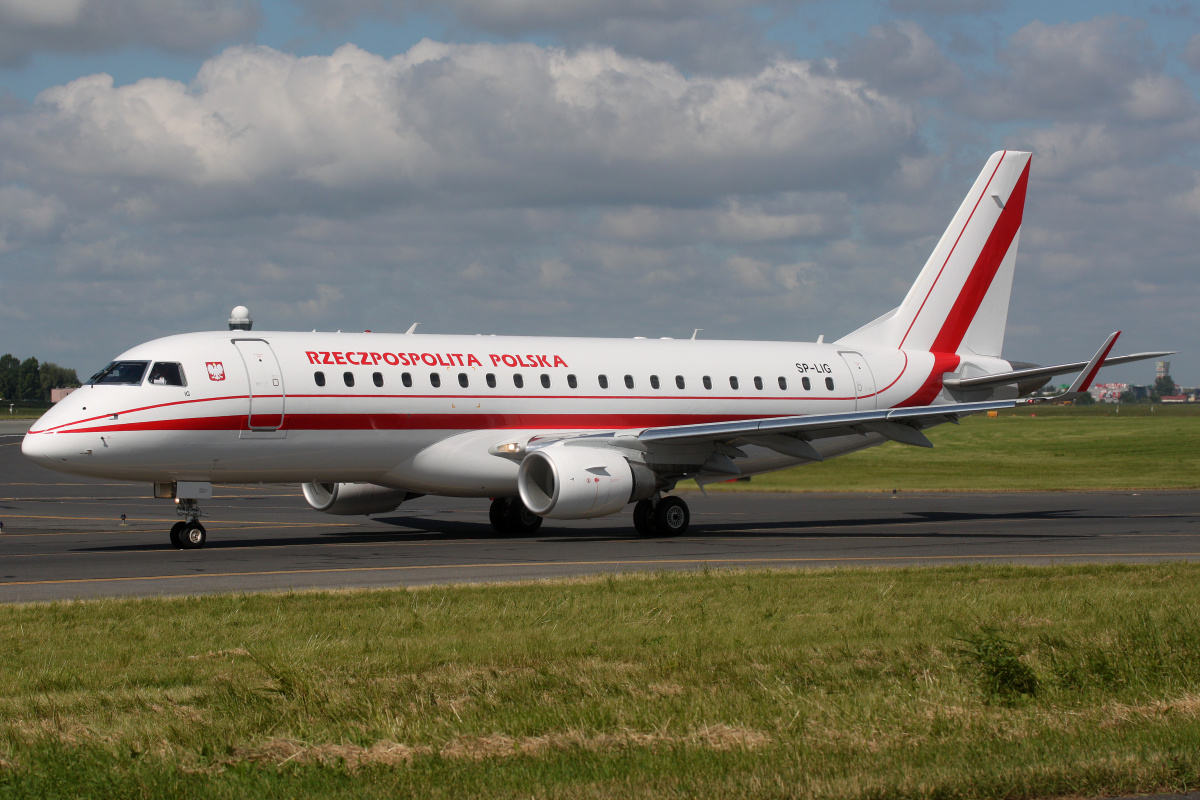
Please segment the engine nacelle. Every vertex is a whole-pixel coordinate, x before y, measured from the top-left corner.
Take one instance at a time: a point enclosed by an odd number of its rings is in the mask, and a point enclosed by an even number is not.
[[[518,489],[524,505],[535,514],[552,519],[580,519],[604,516],[617,512],[629,503],[652,496],[657,488],[657,478],[647,466],[629,461],[621,455],[601,448],[556,445],[527,454],[523,460],[518,475]]]
[[[335,515],[364,515],[387,512],[395,509],[411,495],[408,491],[367,483],[304,483],[302,489],[305,499],[313,509]]]

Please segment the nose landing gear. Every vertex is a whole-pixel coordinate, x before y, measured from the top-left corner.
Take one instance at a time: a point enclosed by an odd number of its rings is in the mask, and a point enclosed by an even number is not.
[[[170,531],[170,539],[173,546],[177,549],[199,549],[203,547],[206,541],[206,530],[198,521],[202,513],[196,499],[178,499],[177,504],[177,513],[186,519],[174,524]]]

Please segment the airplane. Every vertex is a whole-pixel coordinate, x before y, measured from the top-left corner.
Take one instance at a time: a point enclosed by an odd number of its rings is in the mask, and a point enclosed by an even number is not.
[[[1168,355],[1156,352],[1109,357],[1119,331],[1088,361],[1041,367],[1000,357],[1032,156],[1026,151],[1000,151],[991,156],[899,307],[833,342],[765,342],[677,339],[483,336],[372,333],[254,332],[247,308],[235,308],[229,330],[168,336],[128,349],[39,419],[22,440],[22,453],[47,468],[79,475],[153,483],[155,497],[174,500],[180,520],[169,531],[174,547],[196,550],[206,543],[200,501],[211,498],[214,484],[261,483],[299,484],[310,507],[336,516],[390,513],[407,500],[426,494],[491,499],[489,521],[499,534],[528,535],[546,519],[567,520],[609,516],[633,504],[633,525],[641,537],[678,536],[690,526],[689,505],[673,490],[684,478],[709,483],[819,462],[889,441],[930,448],[924,429],[972,414],[1014,407],[1056,375],[1080,372],[1067,395],[1086,392],[1100,367]]]

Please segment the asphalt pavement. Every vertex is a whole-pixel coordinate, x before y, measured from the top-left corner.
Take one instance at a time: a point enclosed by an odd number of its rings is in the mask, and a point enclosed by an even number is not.
[[[841,494],[689,493],[693,525],[683,538],[638,539],[628,511],[603,519],[571,522],[548,521],[534,535],[496,539],[487,520],[488,501],[424,497],[378,517],[333,517],[308,509],[297,486],[218,486],[213,500],[203,505],[209,544],[200,551],[178,551],[170,546],[167,533],[176,518],[172,502],[152,499],[151,486],[77,478],[44,470],[20,456],[20,426],[0,422],[0,603],[126,595],[176,595],[214,592],[413,585],[451,582],[506,581],[641,570],[685,570],[712,567],[784,568],[994,563],[1146,562],[1200,559],[1200,492],[943,494]]]

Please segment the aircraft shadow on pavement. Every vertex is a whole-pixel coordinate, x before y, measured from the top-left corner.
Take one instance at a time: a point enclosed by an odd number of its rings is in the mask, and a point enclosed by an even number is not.
[[[850,518],[770,521],[741,520],[729,523],[706,522],[693,524],[682,539],[743,537],[752,538],[766,533],[781,538],[848,538],[855,535],[921,539],[1001,538],[1042,539],[1062,538],[1068,535],[1058,531],[978,530],[929,531],[924,525],[960,522],[1055,522],[1113,518],[1103,514],[1081,514],[1079,509],[1056,509],[1052,510],[991,513],[979,512],[908,512],[890,517],[873,519]],[[638,538],[626,517],[618,517],[612,526],[588,528],[586,532],[545,526],[530,534],[498,535],[488,523],[438,517],[417,516],[375,517],[371,521],[406,530],[319,530],[309,535],[264,537],[234,533],[226,537],[218,527],[211,529],[206,549],[266,548],[311,545],[326,543],[355,544],[452,541],[466,539],[500,542],[525,540],[552,543],[627,541]],[[156,549],[143,544],[80,548],[75,552],[117,552]],[[1095,538],[1095,534],[1070,533],[1070,539]],[[661,541],[664,537],[649,537],[646,541]],[[847,529],[857,529],[856,534],[849,533]]]
[[[928,530],[904,530],[925,523],[1039,521],[1047,522],[1112,518],[1107,515],[1080,514],[1080,509],[1057,509],[1052,510],[990,513],[978,512],[911,512],[880,519],[851,518],[772,521],[765,522],[748,520],[726,523],[693,523],[683,538],[729,537],[741,535],[752,537],[768,531],[777,536],[791,535],[800,538],[812,538],[820,536],[845,537],[846,533],[820,530],[830,528],[858,528],[877,536],[882,528],[900,528],[886,533],[890,536],[922,538],[1000,537],[1055,538],[1063,536],[1060,532],[974,531],[932,532]],[[463,536],[464,528],[483,528],[484,532],[475,534],[478,538],[509,539],[537,539],[556,542],[593,542],[629,540],[637,538],[628,519],[622,516],[614,519],[614,526],[589,528],[586,533],[567,529],[554,530],[552,520],[533,534],[521,536],[499,536],[491,532],[490,526],[451,520],[405,517],[381,518],[377,521],[432,533]],[[1070,534],[1074,538],[1081,538],[1081,534]]]

